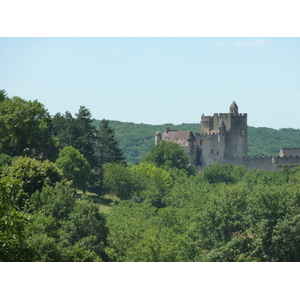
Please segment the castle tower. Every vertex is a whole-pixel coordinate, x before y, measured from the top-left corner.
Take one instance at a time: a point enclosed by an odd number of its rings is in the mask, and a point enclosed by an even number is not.
[[[222,142],[224,143],[225,141],[226,128],[225,124],[222,119],[221,120],[218,127],[218,141],[219,143]]]
[[[234,102],[236,101],[233,101],[230,107],[230,112],[231,114],[238,115],[238,107],[236,103]]]
[[[238,111],[238,107],[234,100],[230,107],[230,128],[226,127],[229,131],[226,142],[228,143],[228,150],[227,154],[230,156],[236,156],[240,157],[243,156],[247,156],[247,114],[239,114]]]
[[[218,126],[218,154],[220,159],[223,159],[225,155],[226,139],[226,127],[224,122],[221,118],[221,120]]]
[[[155,145],[159,142],[161,141],[162,137],[161,133],[158,131],[157,130],[155,137]]]

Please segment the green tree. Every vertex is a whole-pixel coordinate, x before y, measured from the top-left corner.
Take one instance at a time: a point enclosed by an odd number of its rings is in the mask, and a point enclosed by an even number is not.
[[[2,89],[1,91],[0,89],[0,103],[4,101],[7,97],[7,95],[6,91]]]
[[[0,172],[1,174],[1,170],[9,166],[11,166],[11,165],[13,158],[6,154],[2,153],[0,153]]]
[[[85,158],[83,154],[80,153],[80,151],[71,146],[66,146],[59,152],[59,156],[55,163],[58,168],[61,169],[66,179],[73,182],[76,188],[81,189],[85,192],[89,174],[90,170],[90,166],[88,162]]]
[[[25,261],[29,259],[28,252],[26,249],[25,241],[25,237],[26,227],[29,219],[28,215],[22,212],[18,211],[17,201],[18,201],[20,191],[22,190],[22,184],[19,180],[8,178],[3,178],[0,182],[0,261]]]
[[[22,188],[25,194],[19,198],[19,207],[23,207],[26,199],[27,199],[37,190],[41,191],[43,187],[48,185],[53,186],[58,182],[60,182],[62,178],[61,172],[54,163],[47,160],[42,162],[28,157],[20,157],[14,161],[10,167],[4,170],[2,176],[11,178],[18,179],[22,182]]]
[[[127,201],[123,201],[118,205],[114,206],[108,215],[108,226],[109,230],[107,251],[112,261],[132,261],[136,262],[163,261],[169,262],[176,261],[192,261],[197,260],[201,251],[193,240],[193,236],[188,234],[188,226],[183,225],[184,219],[178,217],[176,209],[169,207],[158,209],[147,203],[134,203]]]
[[[94,177],[98,177],[96,184],[98,187],[94,190],[100,194],[104,192],[104,166],[109,163],[116,163],[125,161],[124,153],[119,146],[119,142],[115,138],[115,134],[114,129],[109,126],[109,121],[104,119],[100,123],[99,129],[97,130],[96,143],[95,145],[97,162],[98,166],[98,170]]]
[[[258,184],[247,198],[248,201],[246,214],[247,216],[249,227],[256,241],[256,246],[254,250],[255,255],[259,261],[278,261],[278,257],[283,258],[282,251],[287,241],[296,237],[298,231],[298,227],[297,223],[299,219],[295,216],[299,213],[299,191],[298,187],[288,189],[286,187],[274,185],[275,186],[270,186],[267,184]],[[293,245],[291,244],[289,248],[286,248],[287,259],[291,254]],[[292,230],[288,231],[286,226],[292,226]],[[291,255],[294,255],[298,252],[295,252]],[[279,239],[285,239],[286,242],[282,240]]]
[[[55,114],[52,119],[54,135],[58,138],[59,142],[58,146],[59,150],[66,146],[69,146],[75,143],[76,141],[75,131],[74,126],[75,120],[72,115],[68,110],[64,115],[60,113]]]
[[[59,241],[60,236],[59,231],[63,222],[68,220],[69,216],[73,211],[76,203],[76,197],[73,189],[67,183],[60,182],[53,187],[47,186],[43,188],[41,192],[37,191],[32,195],[30,200],[31,206],[31,217],[27,227],[26,245],[30,252],[33,261],[62,261],[62,251]]]
[[[96,128],[93,124],[92,115],[88,109],[84,106],[80,106],[78,113],[74,114],[76,115],[75,130],[77,138],[76,143],[72,145],[77,149],[83,154],[90,164],[91,168],[95,168],[97,165],[95,154],[95,144]]]
[[[226,183],[231,183],[235,182],[235,178],[232,174],[233,170],[233,165],[228,164],[228,165],[223,166],[219,164],[213,164],[206,166],[203,172],[204,177],[210,184],[223,182]]]
[[[78,113],[75,114],[76,118],[73,117],[71,113],[67,111],[64,115],[58,113],[54,116],[52,121],[55,135],[59,140],[59,150],[67,146],[72,146],[81,152],[87,160],[92,168],[96,167],[95,148],[94,149],[95,144],[96,128],[93,124],[91,112],[84,106],[80,106]]]
[[[104,178],[105,186],[104,186],[106,190],[118,197],[122,200],[130,200],[136,188],[136,181],[133,175],[132,170],[123,163],[111,163],[106,165],[105,166]]]
[[[38,159],[52,159],[55,155],[55,140],[52,135],[52,125],[51,118],[48,112],[41,103],[36,100],[32,101],[28,101],[24,100],[19,97],[10,98],[6,97],[0,103],[0,151],[11,156],[16,156],[20,155],[34,157]]]
[[[288,262],[300,262],[300,251],[299,247],[300,239],[300,215],[299,210],[297,214],[288,215],[283,219],[279,221],[274,228],[272,239],[273,256],[272,259],[273,261]]]
[[[194,174],[195,172],[194,167],[189,165],[189,157],[185,153],[182,147],[181,148],[178,144],[166,141],[163,140],[156,144],[144,158],[143,161],[168,170],[169,169],[176,168],[180,170],[185,170],[189,174]]]
[[[88,200],[81,200],[76,203],[73,211],[69,215],[68,220],[64,221],[60,230],[60,244],[62,251],[62,256],[64,261],[99,261],[108,259],[105,250],[107,235],[106,219],[105,215],[99,212],[99,207]]]
[[[26,233],[27,231],[25,243],[27,248],[31,255],[31,261],[40,262],[56,262],[61,261],[61,250],[58,243],[58,228],[59,228],[57,220],[51,216],[46,216],[39,212],[31,215],[30,220],[28,223]]]
[[[138,261],[134,259],[134,251],[131,251],[142,238],[145,231],[152,228],[155,215],[156,208],[149,204],[143,203],[140,204],[127,201],[122,201],[119,205],[115,205],[107,216],[107,223],[109,230],[108,239],[108,245],[105,251],[109,254],[111,261]]]
[[[43,215],[53,217],[56,221],[67,220],[68,216],[74,209],[75,204],[76,200],[75,191],[70,187],[69,183],[60,182],[53,186],[47,186],[43,187],[42,191],[37,191],[32,195],[30,200],[31,208],[31,212],[41,212]]]
[[[164,206],[163,198],[165,197],[172,186],[173,180],[169,173],[165,170],[154,165],[149,164],[145,163],[140,164],[132,168],[132,172],[134,176],[136,184],[135,193],[135,199],[141,201],[145,201],[152,204],[154,206],[159,208]]]
[[[33,261],[99,261],[108,260],[105,250],[107,232],[106,221],[106,217],[99,212],[99,206],[86,199],[76,200],[74,192],[67,183],[59,183],[54,187],[44,187],[42,191],[34,193],[31,198],[31,202],[32,214],[26,230],[26,238],[25,243]]]
[[[114,163],[121,162],[125,160],[124,154],[122,150],[119,146],[119,142],[115,139],[115,132],[113,128],[109,126],[109,121],[104,119],[100,121],[99,129],[97,130],[96,143],[96,149],[98,158],[101,165],[105,165],[104,164],[113,162]]]

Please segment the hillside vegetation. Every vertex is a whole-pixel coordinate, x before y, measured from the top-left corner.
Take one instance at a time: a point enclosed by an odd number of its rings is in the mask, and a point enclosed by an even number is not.
[[[138,124],[127,122],[113,121],[109,121],[111,126],[115,131],[115,138],[120,142],[120,146],[124,152],[128,163],[136,164],[140,162],[145,154],[154,146],[154,138],[157,131],[163,132],[166,127],[170,127],[172,129],[176,129],[184,131],[190,130],[196,133],[200,130],[199,124],[183,124],[179,125],[167,124],[160,125]],[[97,128],[100,121],[94,120],[95,125]]]
[[[199,174],[194,166],[189,165],[189,158],[179,144],[163,141],[154,146],[154,133],[168,126],[174,129],[198,131],[198,124],[184,124],[176,126],[169,124],[156,126],[92,119],[92,113],[82,105],[74,116],[69,111],[51,116],[43,104],[36,100],[28,101],[18,97],[9,98],[4,90],[0,91],[0,262],[16,261],[53,262],[149,262],[229,262],[258,261],[281,262],[300,261],[300,167],[291,168],[287,166],[278,171],[247,170],[245,166],[222,165],[218,164],[209,165]],[[255,128],[249,127],[249,148],[252,154],[277,154],[280,147],[298,147],[299,131],[292,129],[275,130],[266,128]]]
[[[163,132],[166,127],[170,127],[170,129],[177,129],[183,131],[191,130],[194,133],[200,133],[200,125],[197,123],[186,123],[178,125],[168,124],[159,125],[139,124],[116,121],[110,121],[110,125],[115,131],[115,138],[120,142],[120,146],[124,152],[128,163],[136,164],[140,162],[144,156],[154,145],[154,136],[157,131]],[[248,126],[248,156],[269,156],[278,155],[280,148],[296,148],[300,147],[300,129],[285,128],[277,130],[275,129],[263,127],[254,127]],[[94,120],[94,123],[97,127],[100,121]]]

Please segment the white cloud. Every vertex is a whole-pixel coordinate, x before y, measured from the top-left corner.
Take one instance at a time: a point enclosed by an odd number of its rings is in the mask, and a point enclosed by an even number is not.
[[[267,44],[269,43],[261,38],[257,38],[259,39],[254,39],[247,41],[242,40],[238,41],[237,40],[234,44],[237,46],[258,46],[266,44]]]
[[[222,42],[218,42],[214,44],[216,47],[223,47],[227,46],[227,44]]]
[[[246,42],[244,41],[238,41],[234,43],[236,46],[245,46],[246,44]]]

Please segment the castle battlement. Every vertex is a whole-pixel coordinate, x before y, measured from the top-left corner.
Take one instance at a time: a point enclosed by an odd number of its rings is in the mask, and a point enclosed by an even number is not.
[[[230,113],[214,113],[214,116],[213,114],[212,118],[217,117],[226,117],[230,116]]]
[[[201,118],[205,121],[209,120],[207,121],[209,121],[213,120],[213,116],[205,116],[203,114]]]
[[[239,113],[235,115],[236,114],[226,113],[214,113],[214,115],[212,116],[206,116],[202,115],[202,118],[213,119],[215,117],[227,117],[231,116],[236,117],[246,117],[247,115],[247,113]]]
[[[219,134],[217,133],[203,133],[198,135],[201,137],[204,136],[216,136]]]

